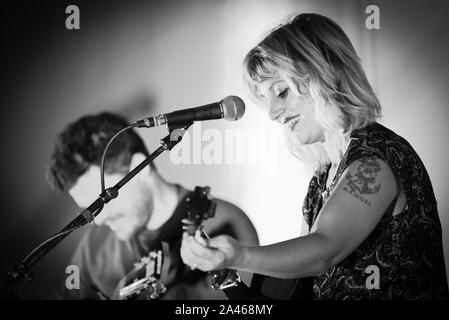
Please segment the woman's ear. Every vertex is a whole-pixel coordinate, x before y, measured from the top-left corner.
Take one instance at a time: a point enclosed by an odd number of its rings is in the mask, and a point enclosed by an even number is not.
[[[146,159],[146,157],[143,153],[137,152],[132,155],[130,166],[130,171],[134,169],[136,167],[142,162]],[[151,171],[152,170],[150,165],[145,166],[140,172],[138,176],[147,178]]]

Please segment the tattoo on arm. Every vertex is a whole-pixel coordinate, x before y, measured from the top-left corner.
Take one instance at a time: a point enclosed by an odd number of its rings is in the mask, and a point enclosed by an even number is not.
[[[381,169],[381,165],[377,159],[369,158],[364,158],[366,159],[361,159],[358,167],[356,172],[349,172],[346,176],[346,180],[347,184],[344,186],[343,190],[352,195],[367,205],[371,207],[371,202],[362,195],[373,194],[379,192],[381,184],[377,183],[376,179],[378,174]]]

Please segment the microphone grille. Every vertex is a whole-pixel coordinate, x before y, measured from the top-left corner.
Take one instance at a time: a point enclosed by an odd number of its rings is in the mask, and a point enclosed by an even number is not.
[[[226,96],[221,102],[222,109],[224,116],[225,119],[230,121],[234,121],[238,120],[244,115],[245,109],[245,104],[244,102],[240,97],[236,96]]]

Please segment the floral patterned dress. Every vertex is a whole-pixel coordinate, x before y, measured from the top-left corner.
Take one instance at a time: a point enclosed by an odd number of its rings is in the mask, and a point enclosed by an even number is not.
[[[421,160],[407,141],[378,123],[374,122],[363,128],[352,132],[349,146],[340,164],[332,184],[326,189],[326,183],[329,167],[319,172],[312,178],[303,207],[303,213],[310,230],[324,204],[346,168],[355,160],[371,158],[381,159],[387,163],[401,182],[407,199],[404,209],[401,213],[393,215],[393,205],[388,208],[375,228],[356,250],[339,263],[314,279],[314,299],[448,299],[449,297],[442,245],[442,232],[437,209],[437,204],[429,176]]]

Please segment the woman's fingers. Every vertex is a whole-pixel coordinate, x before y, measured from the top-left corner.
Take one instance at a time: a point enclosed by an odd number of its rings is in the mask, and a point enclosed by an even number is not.
[[[186,239],[186,241],[188,244],[190,249],[193,253],[199,257],[206,259],[210,259],[214,253],[212,249],[207,247],[200,243],[199,242],[196,237],[191,236]]]
[[[203,231],[198,229],[195,233],[195,238],[197,242],[203,246],[207,247],[209,244],[209,243],[208,239],[204,238],[203,235]]]
[[[189,236],[187,234],[183,234],[183,239],[181,247],[181,256],[185,264],[198,269],[205,271],[209,271],[220,267],[224,260],[224,254],[217,250],[206,247],[197,240],[197,237]]]
[[[224,235],[222,235],[209,239],[209,241],[208,245],[211,247],[219,249],[227,249],[230,245],[229,241],[229,237]]]

